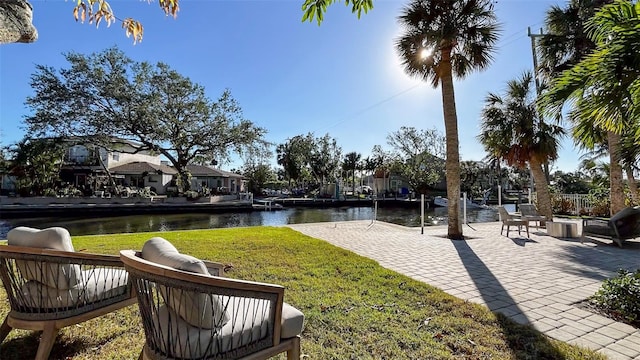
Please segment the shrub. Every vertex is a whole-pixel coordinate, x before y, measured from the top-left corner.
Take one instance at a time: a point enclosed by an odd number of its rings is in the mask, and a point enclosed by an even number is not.
[[[591,210],[591,215],[599,217],[610,217],[610,204],[607,198],[606,200],[602,200],[595,203],[594,204]]]
[[[552,203],[552,210],[554,214],[566,215],[570,215],[575,211],[573,203],[571,200],[564,198],[558,194],[553,194],[551,199]]]
[[[197,191],[189,190],[184,193],[188,201],[189,200],[195,200],[199,199],[200,196],[198,192]]]
[[[640,322],[640,269],[633,272],[621,269],[616,277],[604,281],[601,287],[590,300],[598,307],[616,317],[621,318],[629,322],[634,323]]]
[[[591,191],[588,196],[589,201],[592,205],[591,214],[592,216],[603,217],[610,217],[609,189],[597,189]]]

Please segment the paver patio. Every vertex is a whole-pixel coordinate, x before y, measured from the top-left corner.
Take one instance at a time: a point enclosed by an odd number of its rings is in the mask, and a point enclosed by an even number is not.
[[[607,240],[586,239],[584,243],[577,239],[558,239],[547,235],[545,229],[531,230],[531,239],[512,231],[509,238],[500,234],[500,223],[479,223],[464,227],[465,241],[453,241],[446,238],[446,226],[425,227],[422,235],[420,228],[410,228],[381,222],[361,221],[344,222],[287,225],[307,235],[321,239],[377,261],[380,265],[437,287],[456,297],[485,305],[493,311],[501,312],[519,323],[528,323],[552,338],[590,348],[607,355],[611,359],[640,359],[640,331],[630,326],[579,308],[576,304],[597,292],[604,279],[614,276],[619,268],[634,270],[640,267],[640,240],[627,242],[622,250]]]

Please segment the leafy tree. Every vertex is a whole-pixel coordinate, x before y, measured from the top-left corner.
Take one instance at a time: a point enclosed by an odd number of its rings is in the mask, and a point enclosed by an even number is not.
[[[608,192],[609,189],[610,167],[608,163],[596,160],[592,158],[586,158],[581,161],[579,168],[579,171],[584,174],[590,179],[591,185],[594,189],[602,190],[600,192],[605,190]]]
[[[67,146],[60,138],[38,139],[25,138],[10,149],[12,161],[8,171],[16,177],[16,187],[18,192],[23,196],[49,196],[54,195]]]
[[[380,145],[374,145],[372,152],[372,157],[369,166],[372,166],[374,170],[372,171],[376,172],[380,171],[383,176],[383,189],[377,189],[377,181],[374,185],[376,186],[376,193],[380,192],[383,190],[388,190],[388,183],[387,176],[390,175],[390,171],[394,166],[395,160],[392,153],[383,149]]]
[[[591,191],[592,187],[585,177],[578,171],[566,173],[561,171],[557,171],[552,174],[552,188],[554,188],[556,192],[560,193],[569,194],[587,194]]]
[[[545,174],[543,168],[543,164],[548,161],[557,159],[559,143],[559,139],[565,132],[560,126],[547,124],[539,116],[536,107],[536,98],[533,88],[533,75],[529,72],[525,72],[519,79],[508,81],[506,93],[502,96],[494,93],[488,93],[485,102],[485,107],[482,112],[481,134],[477,137],[484,146],[486,151],[505,160],[508,164],[522,168],[529,164],[535,183],[539,210],[548,220],[552,220],[553,216],[551,199]]]
[[[392,133],[387,136],[387,143],[392,147],[392,155],[396,164],[395,170],[403,177],[407,180],[412,190],[420,194],[426,194],[428,189],[442,180],[442,176],[444,171],[444,147],[445,139],[436,129],[428,130],[418,130],[413,127],[407,127],[403,126],[399,130]]]
[[[354,152],[350,152],[345,155],[343,162],[343,167],[346,172],[351,171],[352,173],[352,189],[355,195],[355,187],[356,189],[355,180],[355,173],[358,169],[359,163],[360,165],[361,154]]]
[[[502,166],[502,158],[493,153],[489,153],[485,156],[484,160],[488,165],[487,169],[489,178],[489,184],[492,189],[496,190],[496,194],[498,189],[499,184],[504,190],[507,184],[508,178],[508,169]]]
[[[475,161],[461,161],[461,191],[467,193],[470,198],[480,197],[484,195],[484,191],[490,189],[494,181],[493,177],[493,169],[481,162]]]
[[[636,29],[640,26],[640,4],[635,4],[625,1],[618,1],[613,4],[603,6],[586,25],[586,32],[597,47],[576,65],[565,71],[553,81],[550,90],[545,94],[543,105],[551,114],[560,114],[562,105],[569,102],[572,106],[568,116],[575,123],[586,121],[590,122],[596,127],[607,131],[607,140],[610,156],[611,214],[620,211],[625,205],[621,163],[624,129],[629,127],[640,128],[634,125],[637,121],[638,110],[636,105],[640,99],[640,70],[637,66],[640,61],[639,51],[640,37]],[[640,132],[636,132],[636,139],[640,138]]]
[[[364,159],[363,160],[362,169],[365,170],[368,175],[373,175],[378,167],[380,165],[375,157],[370,156]]]
[[[591,160],[594,164],[595,161],[604,157],[610,155],[607,138],[608,132],[600,128],[596,127],[588,118],[579,122],[574,126],[573,131],[574,138],[579,146],[589,151],[583,157],[586,161]],[[619,155],[622,167],[626,174],[631,200],[633,204],[640,204],[640,196],[635,178],[635,173],[637,169],[638,158],[640,150],[637,146],[635,139],[635,127],[640,124],[635,123],[631,123],[629,127],[622,128],[621,140],[619,146]],[[610,180],[607,186],[610,187]],[[611,174],[608,170],[606,174]],[[624,186],[620,185],[621,189]]]
[[[429,81],[435,87],[441,85],[446,139],[446,174],[448,201],[448,237],[452,239],[463,239],[459,208],[460,180],[460,164],[458,130],[453,81],[453,77],[463,78],[472,71],[486,68],[491,61],[498,35],[499,29],[491,0],[412,0],[410,4],[404,8],[398,20],[403,28],[403,34],[395,43],[406,72],[410,75]]]
[[[341,0],[305,0],[302,6],[302,9],[304,13],[302,21],[314,21],[314,16],[320,26],[328,6],[336,2],[341,2]],[[351,9],[352,13],[356,13],[358,18],[360,18],[362,11],[366,13],[373,8],[373,0],[344,0],[345,5],[351,5]]]
[[[311,147],[307,159],[311,172],[321,187],[330,179],[334,179],[337,178],[336,173],[338,171],[341,158],[341,149],[337,144],[336,140],[330,137],[329,134],[319,138],[314,138],[313,134],[308,134],[307,137],[309,139]]]
[[[243,176],[248,179],[248,184],[249,190],[255,194],[259,194],[264,187],[268,183],[277,181],[277,176],[275,171],[266,163],[261,163],[247,162],[243,167]]]
[[[303,175],[305,167],[307,167],[307,161],[306,156],[310,151],[310,143],[309,138],[302,135],[298,135],[289,139],[284,143],[277,146],[276,151],[278,164],[283,167],[284,173],[284,178],[288,180],[289,188],[291,188],[291,181],[298,183]]]
[[[27,99],[26,103],[34,113],[26,118],[29,136],[82,137],[109,150],[125,144],[135,147],[137,151],[150,151],[164,155],[178,171],[178,179],[182,190],[187,191],[190,185],[187,165],[193,163],[206,163],[216,160],[220,162],[228,160],[232,152],[242,154],[268,145],[262,138],[265,131],[243,117],[240,106],[227,89],[215,102],[206,97],[204,88],[162,63],[152,65],[146,62],[134,62],[115,47],[100,53],[88,56],[72,53],[65,54],[71,68],[57,70],[38,64],[31,81],[35,94]]]

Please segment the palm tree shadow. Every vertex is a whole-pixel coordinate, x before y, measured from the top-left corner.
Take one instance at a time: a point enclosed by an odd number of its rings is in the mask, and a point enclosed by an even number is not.
[[[602,281],[615,275],[619,269],[635,270],[638,266],[637,260],[640,256],[640,242],[637,240],[629,241],[625,241],[623,248],[618,247],[615,243],[610,240],[597,238],[585,237],[581,239],[571,239],[582,242],[581,246],[570,247],[565,252],[558,254],[559,258],[567,261],[560,262],[562,271],[580,276]]]
[[[467,241],[453,240],[452,242],[468,274],[476,286],[485,305],[497,315],[497,320],[510,347],[518,359],[530,359],[534,358],[553,359],[566,359],[548,338],[528,324],[530,321],[519,307],[516,302],[491,271],[468,245]],[[522,247],[527,242],[536,242],[524,240]],[[512,239],[515,243],[517,239]]]

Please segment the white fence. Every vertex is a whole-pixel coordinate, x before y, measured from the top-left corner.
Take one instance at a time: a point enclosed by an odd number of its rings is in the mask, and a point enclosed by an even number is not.
[[[593,206],[592,202],[590,201],[591,197],[587,194],[559,194],[558,196],[571,202],[572,202],[574,211],[578,214],[584,209],[588,212],[590,212]]]
[[[579,215],[582,211],[590,212],[594,204],[591,201],[591,197],[587,194],[552,194],[552,197],[559,197],[572,203],[573,205],[571,210],[575,215]],[[533,193],[531,199],[535,201],[537,193]]]

